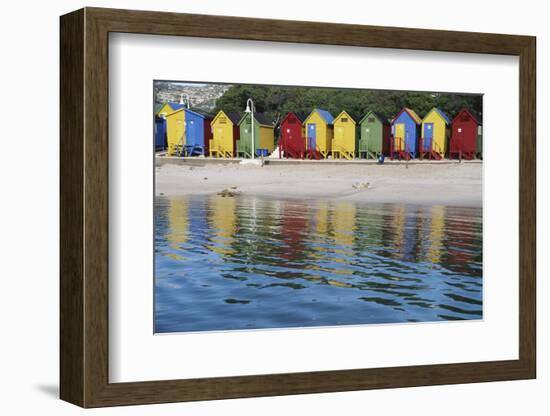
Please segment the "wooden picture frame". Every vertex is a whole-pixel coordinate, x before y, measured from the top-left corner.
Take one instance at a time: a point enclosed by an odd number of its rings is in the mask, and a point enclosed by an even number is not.
[[[62,16],[60,22],[61,106],[60,229],[60,395],[62,399],[83,407],[92,407],[344,391],[536,378],[536,274],[536,154],[535,150],[536,102],[536,38],[528,36],[460,32],[275,20],[92,8],[86,8]],[[515,360],[298,373],[123,383],[109,383],[108,374],[108,182],[108,36],[110,32],[305,43],[455,52],[511,55],[519,57],[519,156],[520,160],[519,213],[519,359]]]

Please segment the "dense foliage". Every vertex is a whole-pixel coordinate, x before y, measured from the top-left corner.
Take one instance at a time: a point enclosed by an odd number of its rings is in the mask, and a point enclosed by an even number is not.
[[[289,111],[309,113],[313,108],[322,108],[331,112],[334,117],[344,110],[362,117],[369,109],[383,114],[391,119],[404,107],[412,108],[421,117],[425,116],[432,107],[437,107],[444,111],[452,119],[461,108],[467,107],[481,117],[482,105],[482,97],[478,95],[443,93],[409,92],[391,91],[324,88],[273,86],[235,85],[228,89],[216,102],[216,112],[220,110],[241,112],[245,109],[247,99],[251,98],[255,101],[256,111],[264,113],[276,123]]]

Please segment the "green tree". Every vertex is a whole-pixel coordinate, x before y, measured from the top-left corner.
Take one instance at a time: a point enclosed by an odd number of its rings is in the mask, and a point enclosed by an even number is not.
[[[235,85],[228,89],[216,102],[216,112],[220,110],[243,112],[248,98],[252,98],[255,103],[256,111],[264,113],[272,120],[275,125],[290,111],[310,113],[314,108],[326,109],[335,116],[345,110],[360,117],[368,111],[373,110],[385,115],[390,119],[396,115],[403,107],[408,107],[414,110],[420,117],[424,117],[433,107],[438,107],[452,119],[464,106],[468,108],[481,118],[482,112],[482,95],[433,92],[415,92],[388,90],[345,89],[333,88],[272,86],[260,85]]]

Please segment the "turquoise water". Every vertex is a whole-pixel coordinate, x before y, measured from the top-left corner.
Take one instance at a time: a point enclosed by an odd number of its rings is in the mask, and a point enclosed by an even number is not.
[[[276,200],[247,197],[156,197],[155,205],[155,333],[298,327],[482,319],[482,212],[480,208],[438,206],[366,205],[343,201]]]

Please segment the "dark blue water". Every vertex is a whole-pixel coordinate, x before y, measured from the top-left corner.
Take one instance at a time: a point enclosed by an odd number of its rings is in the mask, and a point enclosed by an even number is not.
[[[244,197],[207,196],[203,197],[156,197],[155,209],[155,333],[297,327],[482,319],[482,211],[478,208],[448,207],[444,206],[368,205],[337,201],[275,200]]]

